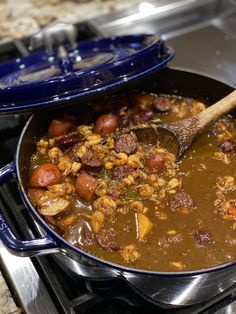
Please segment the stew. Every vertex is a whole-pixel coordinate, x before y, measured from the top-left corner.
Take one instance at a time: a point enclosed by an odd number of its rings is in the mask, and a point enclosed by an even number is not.
[[[196,100],[173,96],[149,94],[135,91],[125,94],[106,97],[91,104],[92,111],[82,116],[67,115],[51,120],[47,134],[37,142],[35,152],[31,157],[28,195],[32,203],[50,226],[71,244],[102,259],[118,264],[147,270],[168,271],[177,271],[203,269],[236,259],[236,122],[230,114],[217,122],[206,132],[197,139],[178,164],[175,160],[175,156],[159,145],[149,131],[135,132],[133,126],[169,122],[195,115],[205,108],[205,104]]]

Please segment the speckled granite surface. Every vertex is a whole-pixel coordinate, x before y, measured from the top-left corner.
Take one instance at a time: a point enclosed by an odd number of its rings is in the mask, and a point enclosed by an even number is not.
[[[6,283],[0,271],[0,314],[19,314],[20,312],[19,308],[17,308],[17,307],[6,284]]]
[[[109,0],[33,0],[20,0],[20,5],[16,5],[17,1],[13,0],[0,0],[0,41],[8,40],[11,38],[20,38],[23,36],[27,36],[35,32],[39,31],[39,29],[53,22],[67,22],[71,23],[84,21],[95,17],[112,13],[126,9],[133,5],[136,5],[143,0],[121,0],[117,1]]]

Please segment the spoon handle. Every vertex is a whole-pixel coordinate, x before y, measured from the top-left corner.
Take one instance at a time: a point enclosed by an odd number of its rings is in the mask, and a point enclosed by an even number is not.
[[[206,109],[200,113],[199,113],[197,117],[198,119],[198,126],[200,132],[203,129],[207,126],[214,122],[222,116],[227,113],[231,110],[235,108],[236,108],[236,90],[235,90],[229,94],[225,97]]]

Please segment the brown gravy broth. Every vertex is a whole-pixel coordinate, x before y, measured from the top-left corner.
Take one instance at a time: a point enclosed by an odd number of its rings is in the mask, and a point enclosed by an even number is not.
[[[49,127],[48,134],[37,143],[37,149],[31,160],[31,166],[28,195],[34,205],[52,228],[73,245],[102,259],[118,264],[141,269],[161,271],[178,271],[204,269],[236,259],[236,121],[229,115],[221,119],[197,139],[177,165],[174,156],[162,148],[152,144],[145,136],[141,141],[129,128],[134,125],[150,123],[154,121],[161,123],[171,122],[195,115],[205,108],[204,104],[195,100],[169,96],[160,96],[136,92],[125,95],[120,95],[98,101],[92,105],[97,117],[90,123],[78,124],[76,117],[67,115],[58,120],[53,120]]]

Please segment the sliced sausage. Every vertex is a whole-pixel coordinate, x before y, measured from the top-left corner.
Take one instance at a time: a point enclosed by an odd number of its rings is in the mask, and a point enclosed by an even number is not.
[[[119,127],[122,128],[126,128],[130,125],[131,121],[130,117],[128,116],[130,115],[125,114],[124,115],[120,115],[117,120],[118,124]]]
[[[83,171],[94,177],[97,177],[99,175],[103,168],[102,166],[98,167],[93,167],[85,165],[83,165]]]
[[[120,152],[124,153],[128,155],[133,154],[136,152],[137,148],[137,142],[135,138],[132,135],[128,134],[124,134],[120,136],[119,137],[115,143],[115,149],[117,153],[121,153]]]
[[[79,161],[77,160],[79,159],[77,155],[78,154],[76,154],[79,148],[81,147],[82,143],[80,142],[78,143],[77,143],[72,146],[68,149],[67,154],[71,160],[73,162]]]
[[[112,251],[116,251],[120,248],[118,244],[115,240],[116,232],[112,228],[107,230],[105,229],[101,230],[100,232],[95,235],[96,239],[101,247],[106,250]]]
[[[101,115],[97,120],[95,124],[94,132],[99,134],[103,136],[106,136],[112,133],[116,130],[118,126],[116,118],[113,114],[103,114],[105,115]]]
[[[183,214],[188,214],[193,211],[193,210],[195,206],[194,202],[190,195],[183,191],[181,191],[177,193],[170,199],[169,203],[170,207],[173,212],[177,212],[176,211]]]
[[[153,107],[159,111],[160,112],[166,112],[170,110],[172,105],[171,99],[166,98],[168,97],[158,96],[160,97],[156,97],[153,101]]]
[[[131,168],[125,165],[121,165],[123,166],[117,166],[112,169],[112,171],[111,175],[113,179],[118,180],[119,180],[125,177],[130,173],[131,169]]]
[[[57,166],[51,163],[46,163],[44,164],[43,164],[34,169],[31,175],[30,182],[30,186],[33,187],[47,187],[47,186],[56,184],[61,183],[61,175],[60,171]]]
[[[141,120],[141,121],[146,122],[150,121],[153,117],[153,111],[145,109],[141,109],[139,112],[139,116]]]
[[[226,140],[220,144],[219,147],[219,148],[222,152],[227,154],[228,153],[232,153],[230,152],[236,151],[236,142],[232,140]]]
[[[96,187],[98,183],[96,179],[92,176],[86,173],[79,173],[76,180],[76,190],[79,196],[83,199],[87,201],[90,201],[94,194],[95,190]]]
[[[87,150],[85,154],[84,153],[81,159],[82,163],[86,165],[86,166],[95,167],[100,167],[102,164],[101,158],[100,157],[95,149],[91,148]]]
[[[53,119],[50,124],[48,131],[48,135],[50,138],[67,134],[71,128],[73,123],[71,121],[67,121],[58,119]]]
[[[54,140],[54,146],[59,147],[61,149],[66,149],[80,142],[82,142],[83,137],[82,136],[82,135],[77,132],[72,132],[74,133],[71,133],[55,137]]]
[[[195,230],[193,234],[195,239],[196,239],[198,245],[200,245],[200,246],[208,244],[213,242],[213,240],[212,236],[210,232],[205,230],[197,230],[199,229]]]
[[[162,173],[165,169],[165,156],[161,154],[156,154],[152,156],[147,160],[146,166],[149,168],[150,171],[158,174]]]

